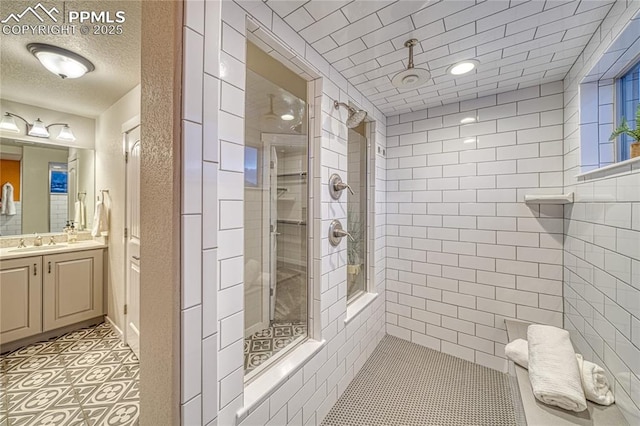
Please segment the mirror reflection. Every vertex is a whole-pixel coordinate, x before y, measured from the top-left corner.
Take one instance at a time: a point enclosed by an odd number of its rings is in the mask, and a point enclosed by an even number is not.
[[[0,197],[0,236],[9,236],[39,233],[62,232],[67,222],[73,223],[77,230],[90,229],[94,206],[94,150],[24,141],[0,137],[0,183],[2,190]]]

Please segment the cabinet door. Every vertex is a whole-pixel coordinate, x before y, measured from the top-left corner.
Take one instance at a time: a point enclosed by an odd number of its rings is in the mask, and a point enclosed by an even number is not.
[[[42,289],[41,282],[42,270],[41,266],[42,258],[38,257],[26,258],[2,261],[0,272],[0,344],[6,343],[37,334],[42,332]]]
[[[85,251],[43,256],[43,319],[44,331],[47,331],[97,317],[103,314],[103,250]]]

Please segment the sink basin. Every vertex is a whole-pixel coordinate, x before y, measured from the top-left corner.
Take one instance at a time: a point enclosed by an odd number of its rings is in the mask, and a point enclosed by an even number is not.
[[[7,251],[12,253],[15,252],[28,252],[43,251],[55,249],[65,247],[68,245],[66,244],[58,244],[54,245],[32,246],[31,247],[17,248],[9,250]]]

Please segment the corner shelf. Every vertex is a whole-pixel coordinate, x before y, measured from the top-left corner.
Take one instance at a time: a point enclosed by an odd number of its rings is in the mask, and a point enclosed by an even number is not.
[[[570,204],[574,202],[574,194],[575,193],[571,192],[566,194],[537,194],[525,195],[524,199],[525,203],[530,204]]]

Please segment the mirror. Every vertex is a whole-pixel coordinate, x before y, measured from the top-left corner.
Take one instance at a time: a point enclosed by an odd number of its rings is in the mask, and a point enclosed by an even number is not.
[[[78,230],[91,229],[95,201],[94,154],[93,150],[56,145],[48,143],[37,143],[5,138],[0,138],[0,184],[2,188],[0,195],[0,236],[12,236],[24,234],[62,233],[67,221],[73,221]]]

